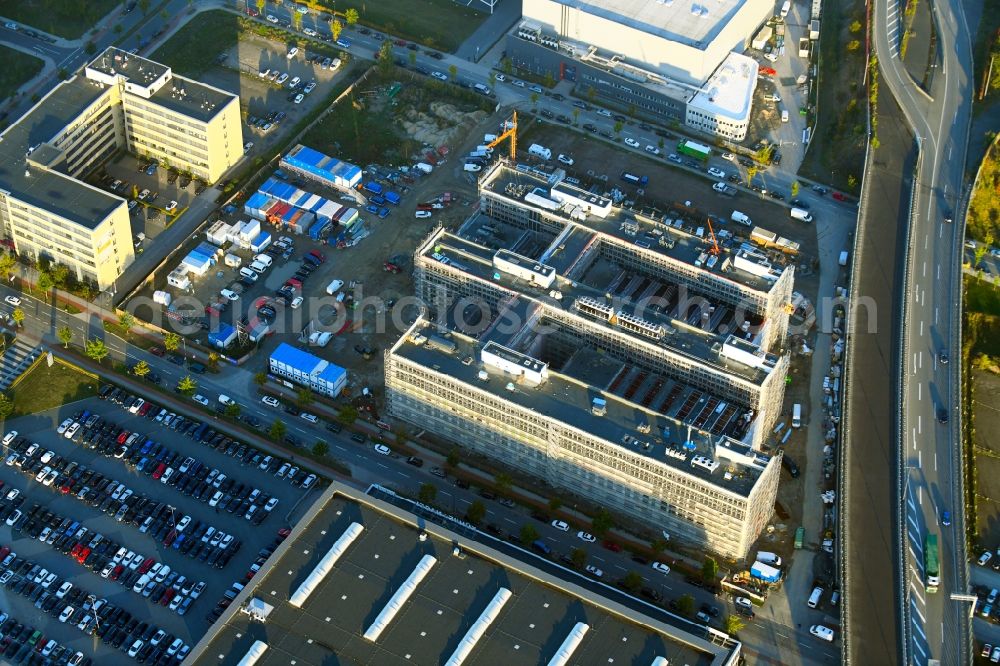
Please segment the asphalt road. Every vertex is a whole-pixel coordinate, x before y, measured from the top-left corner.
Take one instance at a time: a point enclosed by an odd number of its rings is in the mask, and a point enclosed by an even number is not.
[[[883,78],[915,135],[920,149],[910,223],[907,270],[903,290],[896,292],[904,319],[902,367],[894,367],[894,376],[902,376],[903,417],[900,447],[905,474],[906,556],[903,630],[904,655],[919,665],[936,658],[945,663],[967,663],[970,629],[963,603],[950,600],[951,593],[965,593],[967,580],[960,473],[959,365],[939,363],[941,352],[958,359],[961,342],[959,335],[962,236],[964,232],[961,215],[972,91],[972,57],[969,31],[960,2],[933,4],[939,52],[943,58],[929,98],[920,91],[899,60],[892,21],[897,4],[884,0],[875,4],[874,42]],[[942,585],[936,594],[924,593],[924,546],[926,534],[939,534]],[[942,526],[940,516],[945,509],[952,513],[952,527]],[[946,223],[946,217],[956,218],[956,224]]]

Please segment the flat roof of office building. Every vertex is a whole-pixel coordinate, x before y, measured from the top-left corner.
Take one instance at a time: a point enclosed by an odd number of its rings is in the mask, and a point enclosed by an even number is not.
[[[647,250],[666,256],[693,267],[696,261],[706,253],[711,246],[707,225],[694,225],[683,222],[680,213],[663,212],[656,219],[614,205],[606,219],[588,214],[584,220],[574,219],[562,209],[542,211],[564,221],[623,240],[627,245],[642,242],[649,246]],[[517,205],[536,210],[543,210],[522,199],[516,199],[505,193],[508,185],[521,185],[527,192],[538,186],[549,190],[548,182],[539,175],[533,174],[528,166],[521,170],[501,162],[485,176],[480,186],[482,190],[489,190],[492,194],[516,201]],[[724,271],[721,257],[714,267],[703,264],[699,270],[764,293],[769,292],[774,283],[757,275],[732,267]],[[621,228],[624,222],[635,222],[638,229],[635,234],[628,234]],[[659,243],[659,237],[654,233],[665,234],[674,242],[668,246]],[[725,242],[719,242],[721,248],[725,251]],[[696,235],[700,227],[702,236]]]
[[[547,291],[510,273],[495,270],[492,263],[493,249],[443,230],[424,246],[424,256],[433,261],[430,255],[439,254],[447,258],[451,267],[534,300],[544,300],[548,306],[574,312],[573,305],[577,298],[591,298],[606,303],[605,292],[578,281],[559,277],[550,290],[558,292],[560,299],[552,298]],[[658,343],[678,354],[708,363],[721,370],[759,385],[767,378],[768,371],[723,358],[719,352],[719,345],[729,338],[733,331],[718,333],[679,322],[667,316],[647,302],[644,306],[616,296],[615,308],[654,324],[663,325],[669,333]],[[477,322],[460,321],[461,313],[451,313],[459,330],[468,330],[458,325],[475,326]],[[521,316],[520,321],[527,321],[527,314],[513,313],[512,319]],[[727,313],[721,309],[716,309],[713,315],[721,317]],[[583,317],[596,325],[603,325],[600,321],[590,317]],[[624,334],[633,335],[624,329],[616,328]],[[512,305],[524,309],[524,303]]]
[[[150,100],[170,110],[206,123],[211,120],[228,104],[238,96],[228,92],[172,73],[172,79],[154,94]]]
[[[756,61],[742,54],[730,53],[709,78],[699,91],[688,103],[692,106],[718,116],[733,118],[738,120],[746,117],[752,104],[753,92],[756,87],[759,67]]]
[[[553,0],[558,3],[601,18],[665,39],[701,48],[706,47],[732,18],[743,4],[743,0],[714,0],[710,2],[683,2],[672,0],[660,0],[653,2],[646,0],[603,0],[597,3],[590,0]]]
[[[123,199],[58,172],[29,164],[27,154],[30,149],[50,140],[104,93],[106,88],[79,75],[61,83],[0,135],[0,187],[11,192],[11,196],[34,207],[43,209],[92,230],[117,207],[124,204]],[[51,160],[50,151],[43,150],[39,154],[39,162],[48,164]]]
[[[391,353],[532,411],[626,448],[636,454],[649,457],[740,496],[748,496],[769,458],[752,452],[748,447],[726,437],[707,434],[699,429],[689,430],[684,423],[657,411],[667,393],[665,384],[655,385],[657,378],[647,373],[633,372],[631,376],[642,381],[643,392],[652,391],[660,399],[646,407],[640,407],[637,400],[626,400],[604,389],[624,364],[610,361],[596,350],[584,347],[577,350],[566,366],[573,374],[563,374],[549,368],[547,379],[537,386],[510,383],[510,379],[483,364],[479,357],[479,341],[455,331],[448,340],[456,345],[453,353],[434,345],[419,344],[413,340],[413,332],[432,336],[436,328],[429,322],[418,320],[409,333],[401,337]],[[722,465],[713,472],[691,466],[691,458],[701,455],[717,461]],[[697,400],[699,409],[704,409],[711,396],[686,387],[682,397]],[[606,414],[597,416],[592,410],[596,397],[605,399]],[[761,467],[733,462],[740,456],[760,461]],[[725,443],[729,459],[720,458],[720,442]],[[727,403],[715,400],[721,415]],[[674,412],[683,406],[675,400],[671,407]],[[674,453],[683,452],[687,457],[668,455],[668,450]],[[480,371],[488,372],[488,380],[481,379]]]
[[[268,645],[256,666],[340,664],[435,665],[445,663],[501,587],[513,593],[469,652],[466,664],[545,663],[554,655],[577,621],[590,626],[572,657],[572,663],[586,666],[612,663],[647,664],[662,656],[670,663],[704,666],[725,664],[739,643],[720,646],[692,633],[656,620],[508,555],[515,550],[502,543],[494,550],[489,539],[459,534],[379,499],[339,485],[328,489],[223,616],[193,650],[186,662],[202,666],[235,666],[258,639]],[[437,561],[373,643],[362,635],[427,554]],[[291,595],[354,522],[363,528],[299,609],[289,603]],[[253,621],[237,609],[254,597],[274,607],[264,622]],[[454,542],[460,543],[464,558],[452,555]]]

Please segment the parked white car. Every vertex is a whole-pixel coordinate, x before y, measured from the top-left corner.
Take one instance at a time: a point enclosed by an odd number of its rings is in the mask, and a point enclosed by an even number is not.
[[[636,140],[629,137],[625,137],[624,142],[625,144],[631,147],[638,148],[640,147],[640,143]]]

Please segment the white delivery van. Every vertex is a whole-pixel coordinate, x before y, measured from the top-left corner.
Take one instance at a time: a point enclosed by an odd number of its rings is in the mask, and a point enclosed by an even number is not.
[[[248,267],[259,274],[264,273],[267,269],[266,265],[258,261],[253,261]]]
[[[480,172],[482,167],[478,164],[470,162],[464,163],[464,171],[469,172]]]
[[[237,268],[242,265],[242,260],[239,256],[229,253],[224,256],[224,262],[226,266]]]
[[[484,134],[483,143],[487,144],[491,143],[497,139],[499,137],[495,134],[490,134],[486,133],[488,134]]]
[[[810,628],[810,633],[820,639],[828,642],[832,642],[834,638],[834,633],[832,629],[822,625],[812,625]]]
[[[848,266],[849,254],[847,250],[842,250],[839,257],[839,262],[838,262],[840,266]]]
[[[781,120],[784,124],[785,123],[789,122],[789,114],[787,110],[788,109],[782,109],[781,112]]]
[[[551,150],[539,144],[532,144],[529,148],[528,152],[532,155],[540,158],[544,160],[551,159]]]
[[[802,407],[800,403],[793,404],[792,417],[792,427],[797,428],[801,427]]]
[[[473,87],[479,93],[487,96],[491,94],[490,88],[485,85],[480,83],[476,83]]]
[[[780,16],[784,18],[789,14],[791,6],[791,0],[785,0],[780,10]]]
[[[336,294],[343,286],[344,282],[338,279],[334,279],[327,287],[326,290],[327,294],[332,295]]]
[[[790,209],[790,216],[795,219],[808,223],[813,221],[813,217],[807,210],[800,208],[794,207]]]
[[[757,561],[765,563],[776,567],[780,567],[782,563],[782,558],[773,552],[759,551],[757,555]]]
[[[731,221],[741,224],[745,226],[752,226],[752,220],[745,214],[739,211],[734,210],[731,215]]]
[[[268,254],[263,253],[255,256],[254,258],[254,262],[259,263],[263,265],[268,268],[273,264],[273,257]]]
[[[414,165],[416,169],[426,174],[430,174],[433,170],[433,166],[427,163],[421,162]]]
[[[814,609],[818,606],[822,597],[824,589],[818,586],[813,589],[807,602],[807,607]]]
[[[236,404],[234,400],[228,396],[224,394],[220,394],[218,397],[219,404],[220,403],[227,406]]]

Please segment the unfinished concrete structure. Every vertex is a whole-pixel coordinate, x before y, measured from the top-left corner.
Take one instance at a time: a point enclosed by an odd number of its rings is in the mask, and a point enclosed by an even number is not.
[[[481,180],[480,211],[456,233],[436,229],[415,254],[416,293],[428,304],[428,313],[386,355],[386,387],[390,413],[535,476],[730,557],[742,558],[771,516],[781,461],[760,451],[765,438],[780,413],[789,358],[783,351],[794,270],[774,263],[728,233],[719,246],[688,219],[620,208],[607,198],[566,184],[560,171],[549,174],[499,164]]]

